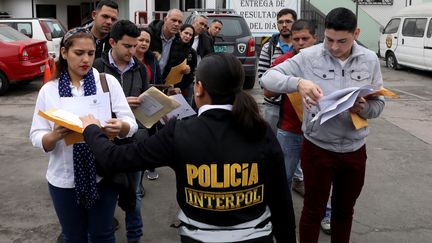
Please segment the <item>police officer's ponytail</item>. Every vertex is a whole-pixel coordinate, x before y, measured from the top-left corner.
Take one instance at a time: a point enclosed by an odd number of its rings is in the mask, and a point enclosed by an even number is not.
[[[240,131],[251,139],[259,139],[263,137],[266,131],[267,127],[265,120],[260,116],[258,106],[254,99],[248,94],[242,90],[244,79],[244,70],[239,60],[231,54],[223,53],[213,53],[202,59],[196,71],[196,80],[201,81],[204,88],[210,96],[214,105],[231,104],[233,105],[232,114],[232,119]]]

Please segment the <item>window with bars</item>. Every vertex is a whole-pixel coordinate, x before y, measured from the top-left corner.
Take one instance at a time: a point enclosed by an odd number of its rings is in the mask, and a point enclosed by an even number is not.
[[[358,2],[359,5],[393,5],[393,0],[353,0],[353,2]]]

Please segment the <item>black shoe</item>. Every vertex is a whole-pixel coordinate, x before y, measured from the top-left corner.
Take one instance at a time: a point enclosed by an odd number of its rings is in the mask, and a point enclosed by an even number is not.
[[[113,224],[112,226],[115,232],[116,231],[120,228],[119,222],[114,216],[113,220]]]
[[[64,242],[63,238],[63,234],[61,232],[57,238],[56,243],[63,243]]]

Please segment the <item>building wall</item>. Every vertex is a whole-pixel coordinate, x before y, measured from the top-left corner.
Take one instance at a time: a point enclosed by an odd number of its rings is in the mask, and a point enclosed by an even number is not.
[[[15,17],[32,17],[32,11],[31,0],[0,0],[0,6],[2,10],[7,12]],[[93,3],[93,0],[69,0],[65,1],[51,0],[34,0],[34,5],[41,4],[51,4],[56,5],[56,12],[57,18],[64,26],[68,26],[67,19],[67,5],[79,5],[84,2],[89,3]],[[133,15],[134,14],[130,15],[130,6],[129,1],[114,0],[119,4],[119,19],[129,19],[133,21]],[[144,0],[129,0],[132,2],[137,2],[135,3],[146,1]],[[34,7],[34,16],[36,16],[36,7]]]
[[[392,5],[359,5],[361,9],[362,9],[378,22],[382,26],[386,26],[386,25],[392,16],[392,15],[409,5],[410,0],[394,0]],[[416,5],[428,2],[432,2],[432,0],[411,0],[411,5]]]
[[[358,16],[358,25],[361,30],[361,32],[359,37],[359,41],[367,47],[373,51],[378,52],[378,42],[380,34],[380,29],[381,25],[373,18],[363,10],[359,7]],[[344,7],[349,9],[355,13],[356,9],[355,10],[356,4],[351,0],[328,0],[324,1],[320,0],[310,0],[310,2],[322,12],[326,14],[336,7]],[[395,0],[400,1],[402,0]]]

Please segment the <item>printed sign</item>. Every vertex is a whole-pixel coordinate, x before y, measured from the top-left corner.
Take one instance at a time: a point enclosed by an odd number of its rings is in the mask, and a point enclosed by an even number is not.
[[[281,9],[285,8],[289,8],[295,10],[299,17],[300,13],[300,5],[299,0],[227,0],[227,8],[233,9],[240,15],[244,17],[254,37],[265,36],[269,36],[273,34],[278,32],[276,20],[277,18],[277,14]]]

